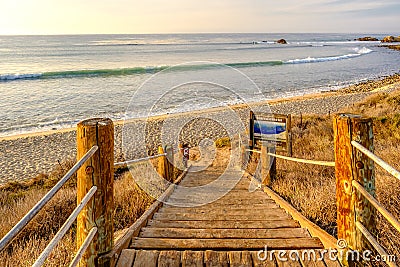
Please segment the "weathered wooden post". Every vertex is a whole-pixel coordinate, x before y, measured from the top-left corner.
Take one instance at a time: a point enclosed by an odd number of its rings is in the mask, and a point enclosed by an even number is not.
[[[164,179],[168,180],[168,172],[167,159],[165,155],[158,157],[158,171],[159,175],[163,177]],[[160,146],[158,148],[158,155],[164,154],[165,153],[163,148],[164,147]]]
[[[172,182],[175,180],[174,171],[174,154],[173,147],[169,145],[165,146],[165,151],[167,155],[166,158],[167,169],[168,177],[168,181]]]
[[[287,133],[287,156],[292,157],[293,153],[292,152],[292,141],[293,143],[292,136],[292,129],[291,131],[292,125],[292,121],[291,114],[288,114],[287,117],[286,127]]]
[[[263,142],[261,146],[261,154],[260,158],[261,162],[261,176],[262,184],[267,186],[271,186],[273,180],[275,180],[276,176],[276,161],[275,157],[268,155],[268,153],[275,153],[275,147],[273,147],[273,146]]]
[[[241,169],[245,170],[249,170],[250,157],[249,154],[250,154],[249,149],[250,149],[248,145],[243,145],[241,148],[241,160],[240,165],[241,163]]]
[[[369,243],[356,228],[356,221],[361,222],[371,233],[375,233],[375,216],[376,212],[372,205],[352,186],[352,181],[354,180],[360,183],[371,195],[375,196],[375,187],[374,166],[373,161],[366,156],[351,145],[351,141],[354,140],[373,152],[373,138],[372,119],[364,118],[360,116],[348,114],[341,114],[336,116],[333,121],[334,131],[336,191],[337,203],[337,215],[338,239],[346,240],[349,248],[354,250],[363,251],[369,247]]]
[[[111,251],[113,244],[113,191],[114,169],[114,129],[113,122],[109,119],[91,119],[80,122],[77,126],[77,158],[79,159],[89,150],[95,145],[98,146],[98,151],[77,171],[77,202],[79,203],[86,194],[93,186],[97,186],[97,190],[94,196],[78,216],[77,221],[77,248],[81,246],[93,226],[98,227],[98,232],[86,251],[81,260],[79,266],[104,266],[108,263],[97,262],[97,258],[103,254]]]
[[[250,111],[250,118],[249,122],[250,120],[249,127],[249,137],[250,135],[249,146],[250,150],[253,150],[255,145],[254,142],[254,112],[252,111]],[[250,152],[250,156],[251,154],[253,152]]]

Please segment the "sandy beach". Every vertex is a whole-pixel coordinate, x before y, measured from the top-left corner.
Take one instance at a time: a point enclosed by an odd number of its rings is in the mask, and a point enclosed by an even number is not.
[[[172,125],[179,125],[183,120],[187,122],[178,140],[195,146],[202,138],[216,139],[227,135],[227,124],[231,131],[240,131],[240,127],[235,129],[237,122],[233,121],[232,110],[240,117],[241,123],[246,125],[249,112],[249,108],[243,105],[238,105],[227,108],[219,108],[155,117],[147,120],[141,119],[135,119],[125,122],[115,122],[115,160],[132,159],[145,156],[146,151],[134,145],[139,142],[134,138],[141,138],[141,134],[137,134],[137,129],[145,129],[146,137],[147,153],[151,154],[156,152],[157,146],[167,140],[176,140],[175,132],[166,133],[162,131],[166,119]],[[30,179],[41,173],[49,173],[56,166],[68,160],[73,160],[76,154],[75,141],[75,129],[64,129],[62,130],[28,134],[0,138],[0,183],[11,181]],[[293,114],[334,114],[376,92],[387,92],[400,89],[400,77],[396,75],[392,78],[386,78],[385,82],[380,81],[369,82],[332,92],[327,92],[291,98],[271,100],[266,102],[251,104],[259,111],[270,111],[274,113]],[[128,142],[126,137],[122,145],[123,136],[131,137]]]

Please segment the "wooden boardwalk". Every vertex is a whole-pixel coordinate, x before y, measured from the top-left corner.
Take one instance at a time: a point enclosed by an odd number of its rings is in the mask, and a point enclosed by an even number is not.
[[[157,266],[303,266],[341,266],[336,262],[326,261],[306,262],[300,259],[295,261],[291,260],[285,262],[277,260],[277,255],[269,256],[267,260],[261,261],[256,253],[267,246],[268,250],[294,250],[317,249],[323,249],[323,245],[318,238],[314,238],[294,220],[269,197],[259,189],[251,190],[250,181],[238,172],[233,171],[222,176],[219,169],[207,168],[209,169],[197,172],[191,171],[171,195],[168,200],[140,231],[139,236],[132,239],[129,248],[122,251],[116,266],[144,266],[148,267]],[[215,198],[219,200],[211,201]]]

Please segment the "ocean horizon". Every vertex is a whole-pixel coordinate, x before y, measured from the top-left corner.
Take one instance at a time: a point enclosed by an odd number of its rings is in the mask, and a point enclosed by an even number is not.
[[[88,117],[106,117],[119,120],[196,110],[260,100],[282,98],[338,89],[356,83],[397,73],[400,68],[400,53],[380,46],[380,42],[367,42],[355,41],[358,37],[370,36],[381,39],[388,34],[336,34],[328,33],[228,34],[170,34],[78,35],[0,36],[0,115],[2,123],[0,127],[0,137],[25,133],[74,127],[77,122]],[[276,44],[278,39],[285,39],[288,44]],[[218,86],[225,86],[228,90],[219,90]],[[187,81],[183,84],[173,84],[179,81]]]

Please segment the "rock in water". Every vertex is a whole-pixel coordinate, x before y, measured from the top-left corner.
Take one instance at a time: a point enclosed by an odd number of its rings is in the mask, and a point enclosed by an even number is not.
[[[281,39],[277,41],[276,42],[276,43],[283,44],[287,44],[287,41],[285,39]]]
[[[400,42],[400,36],[398,37],[390,36],[386,36],[381,42],[387,43],[396,42]]]
[[[380,41],[378,39],[373,37],[368,36],[366,37],[358,38],[357,41]]]

